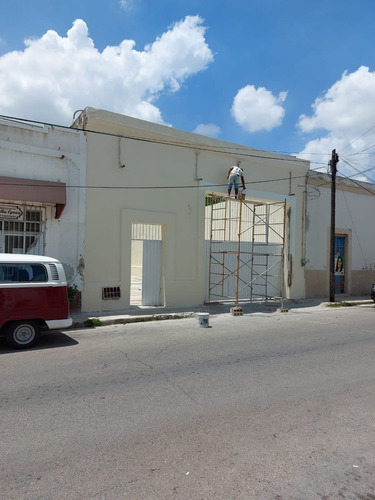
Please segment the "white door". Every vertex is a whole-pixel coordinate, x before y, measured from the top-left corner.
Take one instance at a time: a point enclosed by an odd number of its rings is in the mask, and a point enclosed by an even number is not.
[[[162,240],[143,240],[142,280],[142,306],[157,306],[161,305],[161,292],[162,282],[161,278],[162,274],[161,264],[162,260]]]

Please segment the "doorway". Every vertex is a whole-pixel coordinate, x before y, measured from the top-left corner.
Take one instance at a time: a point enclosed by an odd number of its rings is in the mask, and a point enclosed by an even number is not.
[[[162,226],[157,224],[132,223],[132,230],[131,253],[131,272],[130,295],[130,305],[147,306],[163,306],[162,293]]]
[[[346,292],[345,272],[346,266],[346,261],[345,263],[346,255],[346,237],[340,235],[335,237],[335,290],[335,294],[342,294]]]
[[[206,240],[206,302],[213,302],[221,301],[250,302],[269,300],[284,300],[284,272],[285,236],[287,215],[286,202],[264,202],[245,199],[235,199],[216,193],[207,193],[205,206],[206,218],[205,234]]]

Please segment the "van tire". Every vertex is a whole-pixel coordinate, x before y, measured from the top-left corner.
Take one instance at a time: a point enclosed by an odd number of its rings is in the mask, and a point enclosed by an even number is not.
[[[5,332],[7,344],[11,347],[18,349],[25,349],[31,347],[36,344],[39,340],[40,336],[40,328],[37,322],[25,320],[26,321],[19,321],[10,323],[7,327]]]

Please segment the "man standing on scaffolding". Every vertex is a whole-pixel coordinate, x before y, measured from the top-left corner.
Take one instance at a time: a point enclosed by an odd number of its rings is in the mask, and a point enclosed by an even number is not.
[[[232,187],[234,186],[235,196],[236,199],[238,196],[239,184],[239,180],[241,179],[243,191],[246,189],[245,182],[243,174],[243,170],[240,167],[236,166],[232,166],[228,171],[227,177],[228,181],[228,196],[232,195],[231,194]]]

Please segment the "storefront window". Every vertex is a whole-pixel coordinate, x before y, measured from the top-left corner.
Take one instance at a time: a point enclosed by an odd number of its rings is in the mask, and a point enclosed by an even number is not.
[[[44,207],[30,207],[19,205],[12,205],[0,204],[0,252],[7,253],[15,253],[20,254],[24,253],[33,254],[43,254],[44,246],[45,220]]]

